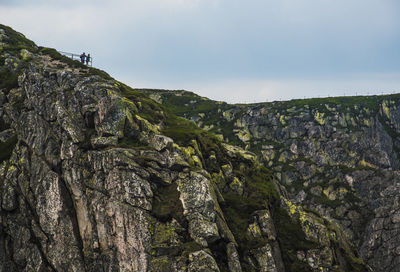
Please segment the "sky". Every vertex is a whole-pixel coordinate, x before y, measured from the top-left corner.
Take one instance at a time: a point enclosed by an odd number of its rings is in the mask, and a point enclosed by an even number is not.
[[[248,103],[301,98],[352,95],[367,95],[400,92],[400,0],[175,0],[0,0],[0,23],[12,27],[39,45],[74,53],[91,53],[94,66],[104,70],[116,79],[136,88],[184,89],[212,99],[233,103]]]

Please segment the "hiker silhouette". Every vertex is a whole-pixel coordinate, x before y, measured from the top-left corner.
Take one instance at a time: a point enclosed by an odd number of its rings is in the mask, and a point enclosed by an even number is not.
[[[85,62],[87,57],[86,56],[85,52],[84,52],[80,55],[81,63],[84,64]]]
[[[86,65],[90,65],[89,64],[91,60],[91,57],[89,53],[88,54],[86,57]]]

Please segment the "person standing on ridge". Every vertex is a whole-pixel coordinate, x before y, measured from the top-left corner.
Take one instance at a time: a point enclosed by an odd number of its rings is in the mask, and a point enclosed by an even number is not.
[[[81,63],[84,64],[85,64],[86,56],[85,52],[84,52],[80,55]]]
[[[91,60],[90,54],[88,52],[88,55],[86,57],[86,65],[90,65],[89,64]]]

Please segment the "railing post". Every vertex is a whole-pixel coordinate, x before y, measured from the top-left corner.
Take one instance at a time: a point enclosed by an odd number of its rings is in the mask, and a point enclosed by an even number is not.
[[[73,61],[74,59],[80,61],[80,55],[78,54],[71,53],[60,51],[58,51],[58,52],[67,57],[71,58]],[[87,66],[88,66],[92,67],[93,61],[92,63],[93,57],[90,57],[90,59],[88,63],[87,62]]]

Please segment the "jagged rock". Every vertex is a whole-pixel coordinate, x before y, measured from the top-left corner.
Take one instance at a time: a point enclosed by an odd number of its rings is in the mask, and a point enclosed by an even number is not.
[[[0,82],[0,195],[1,199],[0,232],[0,271],[221,271],[245,271],[249,268],[259,271],[323,270],[328,271],[369,271],[367,263],[376,271],[395,271],[400,263],[397,233],[400,222],[398,197],[400,180],[398,155],[400,124],[400,101],[395,95],[384,98],[371,97],[356,104],[348,100],[300,101],[277,102],[254,105],[229,105],[215,102],[185,91],[134,90],[114,80],[105,73],[65,58],[48,48],[39,48],[20,34],[0,24],[1,76],[10,80]],[[167,104],[179,103],[175,108],[185,107],[184,117],[221,136],[215,137],[172,113],[145,95]],[[202,112],[201,107],[212,110]]]
[[[207,247],[209,243],[212,243],[219,239],[220,237],[218,233],[218,228],[216,223],[201,219],[193,219],[189,221],[189,232],[191,236],[196,242],[205,247]],[[202,218],[201,214],[197,217]],[[194,216],[196,215],[191,215]]]
[[[252,253],[257,263],[253,265],[258,268],[258,271],[267,272],[278,272],[272,253],[272,249],[268,243],[267,245],[261,248],[253,250]]]
[[[118,144],[118,137],[116,136],[113,136],[109,137],[99,137],[91,139],[91,143],[94,149],[95,148],[103,148],[109,146],[117,146]]]
[[[242,182],[236,177],[235,177],[231,183],[230,182],[229,187],[239,195],[242,195],[244,190],[244,187]]]
[[[169,145],[173,143],[173,141],[171,138],[161,135],[155,135],[150,141],[150,145],[154,148],[156,149],[154,150],[160,151],[167,147]]]
[[[232,242],[227,245],[227,246],[228,266],[230,271],[233,272],[241,272],[242,270],[240,263],[239,256],[235,246]]]
[[[230,157],[241,156],[241,157],[249,160],[253,160],[256,158],[255,154],[251,153],[252,152],[245,151],[242,149],[231,145],[225,144],[223,144],[223,145],[227,152]]]
[[[13,130],[11,129],[7,129],[1,132],[0,133],[0,142],[5,142],[11,138],[11,137],[15,136]]]
[[[220,271],[215,260],[210,254],[203,250],[195,252],[194,252],[189,255],[189,257],[190,263],[188,267],[188,272],[200,271],[203,272],[208,271],[212,271],[219,272]]]
[[[8,183],[6,183],[3,187],[3,191],[1,197],[1,208],[6,211],[10,212],[16,209],[17,209],[18,206],[17,195],[15,187]]]
[[[386,194],[386,189],[396,185],[399,166],[398,157],[398,137],[400,118],[399,100],[397,96],[359,98],[358,103],[332,98],[327,98],[320,101],[290,101],[241,106],[237,105],[221,106],[215,103],[215,108],[220,112],[229,112],[236,110],[235,115],[226,120],[224,115],[214,116],[222,126],[234,123],[234,132],[224,131],[224,139],[230,139],[234,141],[242,141],[241,146],[255,153],[272,170],[273,174],[286,190],[282,190],[291,199],[330,219],[338,220],[343,228],[356,247],[363,244],[359,251],[365,260],[375,271],[395,271],[393,267],[399,265],[394,246],[388,245],[390,240],[376,239],[388,234],[373,229],[382,224],[378,214],[388,216],[389,210],[395,215],[395,209],[391,210],[388,203],[393,203],[392,196]],[[391,229],[396,228],[396,216],[385,223]],[[235,153],[231,147],[230,156],[236,160]],[[374,241],[373,246],[367,246],[370,238]],[[172,94],[161,93],[164,99]],[[388,197],[387,202],[382,199],[383,193]],[[206,122],[210,120],[205,116],[201,121]],[[382,259],[390,260],[383,265]],[[239,138],[232,137],[239,134]],[[190,115],[190,110],[185,113]],[[315,256],[315,252],[309,256]]]
[[[295,196],[294,203],[300,203],[304,201],[306,197],[306,192],[305,194],[304,190],[302,190]]]
[[[274,224],[270,213],[269,210],[261,210],[254,213],[256,221],[257,222],[261,232],[264,235],[270,240],[275,240],[276,238],[276,232]]]
[[[216,222],[216,207],[215,200],[212,195],[209,187],[210,182],[207,178],[200,174],[195,172],[191,172],[189,177],[178,182],[178,189],[180,193],[180,198],[184,210],[184,214],[189,222],[189,233],[194,240],[200,244],[206,247],[209,242],[213,242],[219,238],[218,230]]]

